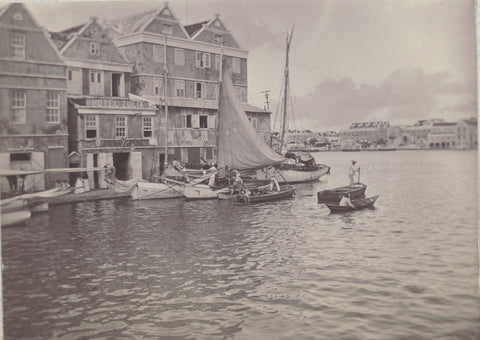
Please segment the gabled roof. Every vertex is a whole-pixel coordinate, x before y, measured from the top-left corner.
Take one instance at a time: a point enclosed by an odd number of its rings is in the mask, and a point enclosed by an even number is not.
[[[56,55],[61,62],[62,58],[58,50],[50,38],[47,30],[39,24],[35,17],[31,14],[27,7],[21,2],[13,2],[6,5],[0,7],[0,20],[9,13],[10,9],[14,10],[15,8],[19,8],[16,10],[21,12],[13,12],[15,13],[19,13],[21,16],[19,20],[23,22],[23,21],[27,22],[21,13],[22,12],[27,16],[28,20],[28,24],[18,28],[33,28],[27,26],[32,26],[36,29],[40,30],[47,43],[49,44]],[[12,15],[13,20],[11,21],[16,21],[16,14]]]
[[[220,19],[219,14],[215,14],[215,16],[207,22],[202,22],[195,25],[202,25],[202,27],[192,34],[190,36],[193,40],[197,40],[205,30],[210,29],[212,29],[217,30],[223,34],[227,34],[232,40],[236,46],[233,46],[240,49],[241,49],[241,47],[234,37],[226,27],[222,20]]]
[[[85,55],[85,40],[87,39],[91,41],[100,42],[100,54],[94,58],[91,59],[98,62],[110,62],[124,64],[129,64],[120,53],[108,34],[108,30],[103,25],[99,23],[97,18],[92,17],[87,23],[70,28],[60,32],[50,32],[50,37],[64,58],[86,59],[91,60],[88,51]]]
[[[162,20],[163,19],[168,22],[175,22],[180,28],[185,36],[185,38],[190,38],[189,34],[169,7],[167,1],[161,9],[157,9],[144,12],[137,15],[127,17],[104,22],[105,26],[116,31],[117,35],[126,35],[145,31],[156,19]]]

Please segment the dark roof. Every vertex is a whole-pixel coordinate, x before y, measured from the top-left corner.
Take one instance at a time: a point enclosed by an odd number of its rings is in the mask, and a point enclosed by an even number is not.
[[[202,29],[203,25],[208,23],[208,21],[202,21],[202,22],[190,25],[184,26],[185,30],[186,30],[190,37],[193,37],[198,31]]]
[[[437,122],[432,125],[434,126],[450,126],[455,125],[458,123],[454,122]]]
[[[270,114],[271,112],[265,110],[252,105],[248,103],[241,103],[241,105],[242,109],[246,112],[259,113],[266,113]]]
[[[83,24],[73,27],[70,28],[60,32],[58,33],[67,34],[76,33],[82,29],[85,25],[86,24]]]
[[[72,35],[70,34],[65,34],[62,32],[49,32],[51,40],[54,43],[58,50],[61,50],[65,45],[72,37]]]

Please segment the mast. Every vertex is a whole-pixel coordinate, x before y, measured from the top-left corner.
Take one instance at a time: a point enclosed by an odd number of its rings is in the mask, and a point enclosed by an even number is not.
[[[166,167],[168,164],[168,89],[167,87],[168,83],[167,78],[168,74],[167,63],[167,37],[165,34],[164,39],[165,39],[164,44],[164,86],[165,108],[165,154],[164,163]]]
[[[285,139],[286,130],[287,110],[288,86],[289,88],[289,53],[290,45],[293,33],[293,27],[289,35],[287,31],[286,46],[286,59],[285,68],[284,75],[285,73],[284,90],[283,106],[282,121],[282,126],[280,142],[280,153],[282,150],[284,145]]]
[[[218,108],[217,111],[217,144],[216,142],[217,150],[216,152],[217,156],[216,162],[218,165],[218,153],[220,130],[220,102],[221,88],[223,73],[223,65],[224,43],[222,38],[221,45],[221,52],[220,57],[219,74],[217,92],[217,104]],[[217,169],[217,171],[220,170],[219,175],[220,177],[224,177],[228,175],[225,169],[219,170],[221,169]]]

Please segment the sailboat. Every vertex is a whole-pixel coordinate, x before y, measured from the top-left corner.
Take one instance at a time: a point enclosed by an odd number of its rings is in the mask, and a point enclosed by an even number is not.
[[[275,166],[275,177],[279,183],[290,183],[314,181],[319,179],[322,176],[330,173],[330,167],[323,164],[316,164],[315,159],[309,154],[302,154],[292,160],[292,163],[285,163]],[[287,36],[286,43],[286,59],[284,73],[284,80],[282,109],[282,115],[280,137],[280,154],[285,146],[285,140],[287,125],[287,114],[289,87],[289,54],[290,46],[293,34],[293,29]],[[256,177],[259,181],[271,178],[271,169],[264,169],[266,168],[257,170]]]
[[[223,71],[223,65],[221,71],[221,81],[219,84],[219,96],[217,154],[217,161],[219,172],[228,177],[228,171],[233,169],[240,171],[257,169],[284,162],[285,158],[271,149],[257,133],[241,106],[240,101],[235,91],[230,70]],[[220,195],[230,191],[230,188],[212,188],[206,185],[201,185],[193,186],[187,183],[184,186],[184,195],[187,199],[210,198],[216,198]]]

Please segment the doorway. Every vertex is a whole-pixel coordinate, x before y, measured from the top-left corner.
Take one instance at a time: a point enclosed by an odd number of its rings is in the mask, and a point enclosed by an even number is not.
[[[128,180],[129,178],[129,153],[114,153],[113,156],[113,164],[115,168],[115,177],[121,180]]]

